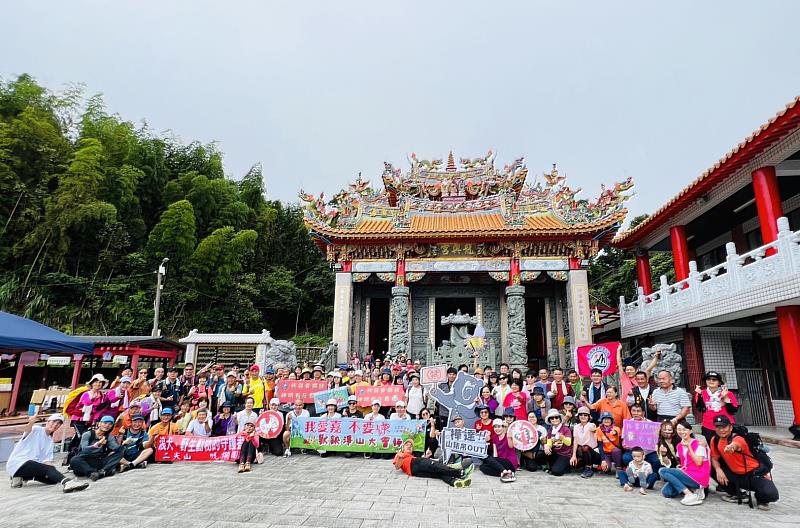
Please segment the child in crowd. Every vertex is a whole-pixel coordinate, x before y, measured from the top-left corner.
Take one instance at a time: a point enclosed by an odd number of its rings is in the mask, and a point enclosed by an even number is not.
[[[632,491],[633,487],[638,487],[640,494],[646,495],[648,489],[652,489],[656,481],[657,476],[653,471],[652,466],[644,458],[645,454],[642,448],[637,446],[631,450],[632,460],[628,465],[626,469],[618,471],[618,477],[621,485],[626,492]]]
[[[622,456],[621,433],[621,429],[614,424],[614,418],[612,414],[606,411],[601,414],[600,419],[600,425],[597,429],[596,436],[598,444],[602,447],[601,454],[601,462],[600,469],[604,472],[610,472],[612,469],[612,462],[618,469],[622,469]]]
[[[252,463],[254,462],[259,445],[259,438],[255,431],[255,424],[254,420],[250,420],[245,423],[244,430],[236,435],[243,438],[243,442],[240,449],[239,466],[237,473],[250,472]]]

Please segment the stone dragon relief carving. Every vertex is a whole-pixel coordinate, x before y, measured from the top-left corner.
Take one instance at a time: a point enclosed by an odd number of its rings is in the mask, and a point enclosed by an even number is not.
[[[409,332],[408,320],[409,312],[409,287],[396,286],[392,288],[391,310],[390,345],[390,355],[395,357],[399,354],[408,352]]]
[[[662,370],[666,370],[670,372],[676,385],[680,385],[682,372],[682,357],[677,351],[677,344],[656,344],[651,347],[646,347],[642,348],[642,363],[648,365],[653,358],[658,355],[659,359],[654,370],[655,374]]]

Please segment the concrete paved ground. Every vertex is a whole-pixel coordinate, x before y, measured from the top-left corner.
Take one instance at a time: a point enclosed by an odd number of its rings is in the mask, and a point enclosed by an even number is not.
[[[664,499],[656,489],[647,496],[623,492],[612,478],[598,476],[586,481],[573,474],[558,479],[543,473],[520,473],[516,483],[503,484],[476,471],[471,489],[454,489],[437,480],[409,478],[393,469],[389,460],[346,459],[340,456],[327,458],[299,454],[288,459],[271,457],[248,474],[238,475],[233,464],[197,463],[154,465],[99,481],[84,493],[64,494],[54,487],[30,483],[22,489],[11,489],[6,480],[0,487],[0,525],[6,528],[35,527],[70,528],[92,526],[182,528],[234,528],[275,526],[345,528],[395,526],[404,528],[570,526],[582,527],[643,526],[653,527],[718,526],[785,527],[800,525],[800,488],[795,483],[800,477],[800,450],[776,446],[771,449],[776,468],[774,476],[782,497],[769,513],[722,502],[717,494],[711,494],[703,505],[683,508],[677,500]]]

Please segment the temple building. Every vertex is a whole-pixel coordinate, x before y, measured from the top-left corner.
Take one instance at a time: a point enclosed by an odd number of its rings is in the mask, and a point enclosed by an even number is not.
[[[495,154],[489,150],[487,156],[456,161],[451,152],[447,160],[421,160],[411,153],[408,172],[385,162],[380,192],[360,177],[328,201],[302,192],[306,226],[336,271],[333,339],[338,345],[339,361],[352,354],[405,355],[429,363],[469,363],[471,352],[463,341],[478,328],[485,331],[485,345],[480,352],[482,364],[508,363],[521,368],[569,364],[571,347],[592,342],[587,274],[588,260],[614,237],[627,212],[623,205],[633,184],[630,179],[603,190],[596,202],[578,198],[555,167],[538,182],[526,182],[528,171],[521,157],[500,169],[494,166]]]
[[[635,228],[618,235],[612,245],[635,252],[639,294],[633,299],[620,299],[619,331],[629,351],[655,343],[675,343],[685,361],[687,378],[680,383],[689,389],[701,383],[705,370],[721,372],[728,387],[736,392],[742,407],[735,418],[746,425],[791,426],[796,439],[800,439],[800,245],[800,96],[738,145]],[[649,254],[671,251],[676,281],[651,277]]]

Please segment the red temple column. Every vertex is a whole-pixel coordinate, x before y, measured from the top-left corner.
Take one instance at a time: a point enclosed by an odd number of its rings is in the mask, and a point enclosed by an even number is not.
[[[78,354],[74,356],[74,366],[72,378],[71,383],[71,388],[73,389],[77,388],[79,383],[82,368],[83,354]]]
[[[396,275],[395,286],[406,286],[406,281],[405,260],[401,258],[396,261]]]
[[[674,226],[670,228],[670,235],[674,266],[677,281],[681,281],[689,277],[689,252],[685,226],[681,225],[679,226]]]
[[[756,169],[752,174],[753,188],[763,243],[767,244],[776,240],[778,234],[777,219],[783,215],[777,177],[774,165]],[[775,250],[771,248],[766,255],[774,254]]]
[[[520,262],[518,258],[512,257],[510,261],[509,286],[521,285],[520,268]]]
[[[688,380],[687,392],[693,394],[694,386],[703,385],[702,381],[704,376],[705,370],[704,360],[701,337],[699,328],[683,328],[684,346],[684,353],[686,361]],[[680,381],[676,379],[676,384]]]
[[[21,386],[21,383],[24,367],[22,364],[21,359],[22,354],[18,354],[17,359],[17,368],[12,388],[12,393],[9,405],[9,409],[8,414],[10,416],[14,415]]]
[[[636,266],[637,278],[639,285],[643,290],[645,295],[650,295],[652,292],[652,280],[650,263],[647,251],[638,251],[636,255]]]
[[[800,305],[776,307],[777,320],[781,341],[790,394],[794,415],[792,430],[796,440],[800,439],[800,320]]]
[[[131,365],[130,366],[133,372],[134,380],[137,373],[139,359],[139,355],[138,352],[134,352],[132,355],[131,361]]]

